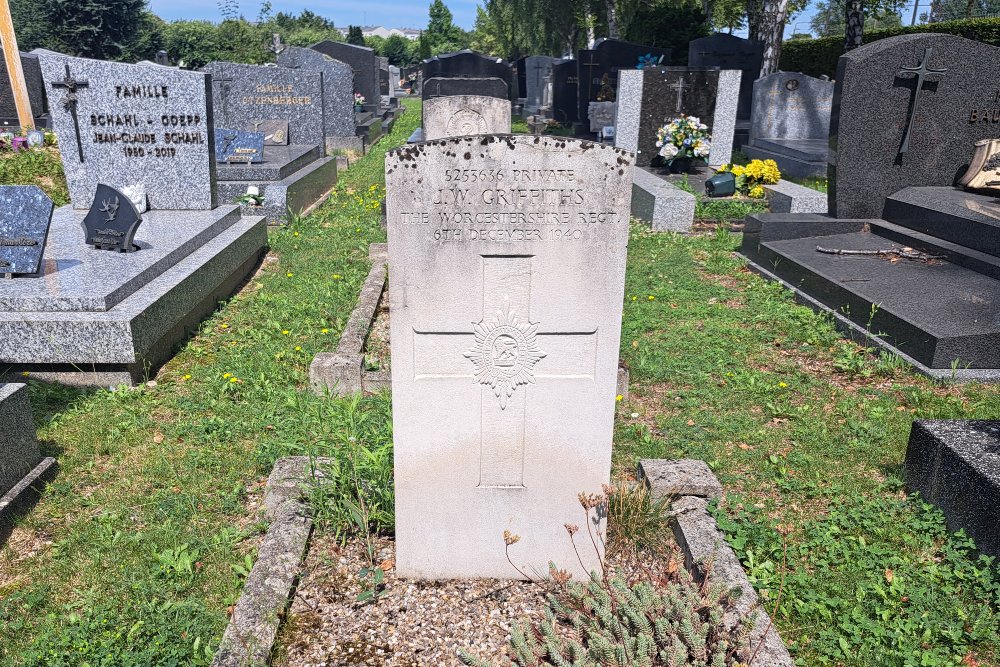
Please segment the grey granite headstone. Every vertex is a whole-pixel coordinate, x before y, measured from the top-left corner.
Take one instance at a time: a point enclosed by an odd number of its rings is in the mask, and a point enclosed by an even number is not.
[[[47,109],[45,91],[42,78],[41,70],[37,56],[27,53],[21,53],[21,65],[25,80],[33,118],[38,119],[45,114]],[[5,61],[0,57],[0,121],[8,121],[17,122],[17,112],[10,80]]]
[[[745,39],[729,34],[717,33],[710,36],[692,40],[689,44],[688,66],[697,66],[718,67],[722,69],[741,70],[742,74],[739,97],[738,118],[744,120],[750,120],[753,91],[753,82],[761,75],[764,47],[762,42]]]
[[[49,97],[53,126],[58,138],[73,207],[88,210],[99,182],[121,188],[140,182],[146,185],[151,209],[213,209],[216,205],[215,171],[212,151],[214,146],[209,76],[203,73],[71,57],[47,51],[36,51]]]
[[[867,44],[841,56],[838,63],[830,135],[830,214],[842,218],[881,218],[886,197],[908,186],[952,186],[969,164],[975,141],[998,137],[1000,70],[992,65],[1000,60],[1000,48],[952,35],[927,33],[892,37]],[[918,89],[918,67],[923,64],[926,72]]]
[[[975,541],[978,549],[985,554],[1000,557],[1000,533],[997,529],[997,512],[1000,505],[1000,421],[969,420],[965,421],[917,421],[913,424],[905,459],[905,477],[907,487],[912,491],[919,491],[923,499],[937,506],[944,513],[949,530],[964,529]]]
[[[343,42],[336,42],[325,40],[310,47],[311,49],[347,64],[353,70],[353,92],[360,92],[366,98],[366,105],[377,107],[380,95],[379,68],[377,57],[372,49]]]
[[[297,70],[308,70],[321,72],[323,77],[323,101],[326,136],[331,139],[339,137],[353,137],[355,133],[355,119],[353,107],[354,75],[349,65],[311,49],[289,46],[279,54],[277,59],[279,67]]]
[[[753,107],[751,121],[750,138],[813,139],[827,139],[829,134],[830,116],[833,98],[834,85],[832,81],[820,79],[796,72],[777,72],[758,79],[753,85]]]
[[[463,95],[490,96],[509,100],[508,84],[500,78],[479,78],[469,77],[459,78],[455,77],[443,78],[436,77],[423,81],[422,98],[425,100],[436,97]]]
[[[214,120],[216,127],[254,129],[255,124],[262,121],[281,120],[288,122],[288,143],[295,145],[322,145],[324,141],[323,79],[319,71],[237,64],[224,62],[213,62],[205,66],[204,71],[212,75]]]
[[[42,255],[45,247],[53,210],[53,203],[38,186],[18,186],[2,185],[0,189],[0,274],[33,274],[38,272]]]
[[[740,71],[705,67],[669,67],[624,71],[620,72],[616,135],[616,146],[637,152],[636,165],[649,166],[658,153],[656,145],[658,129],[675,117],[693,115],[707,125],[711,134],[711,151],[707,161],[709,165],[717,166],[731,161],[739,89]]]
[[[42,458],[36,438],[27,388],[25,384],[0,384],[0,425],[4,425],[0,430],[0,498],[5,495],[38,465]]]
[[[525,99],[525,109],[536,110],[542,106],[545,86],[547,78],[551,76],[553,67],[565,61],[561,59],[547,56],[527,56],[523,61],[525,89],[520,92]]]

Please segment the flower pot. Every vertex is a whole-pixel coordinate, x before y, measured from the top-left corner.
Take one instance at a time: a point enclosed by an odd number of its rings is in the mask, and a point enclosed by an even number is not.
[[[692,157],[676,157],[668,162],[667,165],[671,173],[678,174],[683,173],[687,173],[691,170],[692,161]]]
[[[363,110],[363,105],[358,104],[354,104],[354,109],[355,113],[361,113]]]

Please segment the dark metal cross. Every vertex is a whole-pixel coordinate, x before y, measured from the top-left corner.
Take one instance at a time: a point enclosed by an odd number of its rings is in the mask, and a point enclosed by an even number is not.
[[[678,114],[682,112],[683,108],[683,96],[684,90],[688,87],[684,78],[680,78],[675,84],[668,87],[677,91],[677,100],[676,111]]]
[[[79,81],[73,78],[70,72],[69,65],[67,62],[65,68],[65,78],[61,81],[56,81],[51,83],[52,88],[66,88],[66,94],[63,100],[63,105],[70,113],[73,120],[78,150],[79,159],[82,164],[84,159],[80,129],[77,111],[78,97],[77,93],[78,89],[88,87],[89,81]]]
[[[585,67],[601,67],[601,62],[594,62],[594,53],[590,52],[588,55],[588,62],[581,62],[581,65]],[[588,84],[587,95],[588,101],[592,99],[593,97],[592,91],[594,79],[592,72],[588,72],[587,79]]]
[[[897,157],[901,157],[908,152],[913,121],[917,113],[921,91],[922,91],[926,76],[943,76],[947,70],[945,68],[933,69],[928,66],[932,56],[933,47],[925,47],[923,56],[919,64],[915,67],[901,66],[896,75],[916,74],[916,84],[909,111],[907,122],[907,126],[901,146]]]

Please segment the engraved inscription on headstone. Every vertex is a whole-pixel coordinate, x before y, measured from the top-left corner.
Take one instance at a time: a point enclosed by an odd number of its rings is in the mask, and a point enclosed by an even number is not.
[[[46,242],[53,210],[53,203],[38,186],[23,186],[1,185],[0,190],[0,274],[33,274],[38,272]]]
[[[86,243],[100,250],[108,250],[122,252],[132,252],[139,249],[133,242],[135,234],[142,220],[135,206],[127,195],[112,187],[99,183],[92,207],[83,221]]]
[[[544,577],[549,561],[585,576],[563,526],[579,514],[578,493],[598,491],[609,477],[633,159],[629,152],[577,139],[520,135],[489,135],[429,141],[390,152],[386,161],[393,372],[393,408],[396,466],[397,566],[400,575],[423,578],[518,577],[504,556],[504,530],[521,536],[510,557],[527,573]],[[598,565],[592,550],[580,549],[588,569]]]

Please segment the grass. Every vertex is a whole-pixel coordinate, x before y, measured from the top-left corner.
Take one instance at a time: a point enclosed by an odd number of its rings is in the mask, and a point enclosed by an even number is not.
[[[52,200],[56,206],[61,206],[69,203],[69,194],[58,148],[54,147],[20,152],[7,151],[0,154],[0,184],[13,185],[39,185]]]
[[[386,484],[391,437],[390,405],[386,395],[345,401],[315,397],[307,390],[307,366],[316,352],[333,349],[368,271],[367,245],[385,238],[379,224],[384,158],[379,149],[352,165],[328,205],[272,234],[269,261],[244,290],[209,319],[157,376],[157,386],[115,391],[74,390],[31,382],[31,395],[44,453],[60,458],[60,474],[0,554],[0,665],[205,665],[214,649],[266,525],[257,518],[263,479],[276,457],[294,452],[335,456],[334,497],[318,502],[320,525],[342,534],[391,525],[391,491]],[[998,578],[970,555],[968,540],[945,532],[940,514],[901,492],[901,462],[913,418],[989,418],[1000,414],[1000,389],[982,386],[940,387],[904,369],[894,357],[874,357],[839,337],[828,320],[794,304],[787,292],[748,273],[733,253],[740,238],[724,231],[698,238],[656,233],[632,227],[621,353],[632,372],[632,398],[618,407],[614,461],[618,477],[628,477],[640,457],[692,457],[707,460],[726,486],[730,498],[719,519],[771,612],[782,589],[776,623],[802,665],[874,666],[878,665],[1000,665]],[[378,148],[403,143],[419,122],[418,100],[406,100],[409,110]],[[358,528],[351,487],[375,501],[366,527]]]
[[[276,457],[297,452],[341,456],[339,445],[349,438],[375,450],[391,440],[388,402],[384,396],[357,401],[319,399],[308,391],[308,365],[316,352],[333,350],[368,271],[368,244],[386,239],[379,223],[384,147],[403,143],[419,122],[419,107],[411,107],[379,146],[342,176],[333,199],[314,214],[271,233],[271,254],[260,272],[240,294],[219,309],[159,373],[156,386],[114,391],[83,391],[31,382],[31,398],[44,454],[59,457],[60,473],[0,555],[0,665],[206,665],[227,621],[226,608],[234,603],[265,525],[255,517],[265,476]]]

